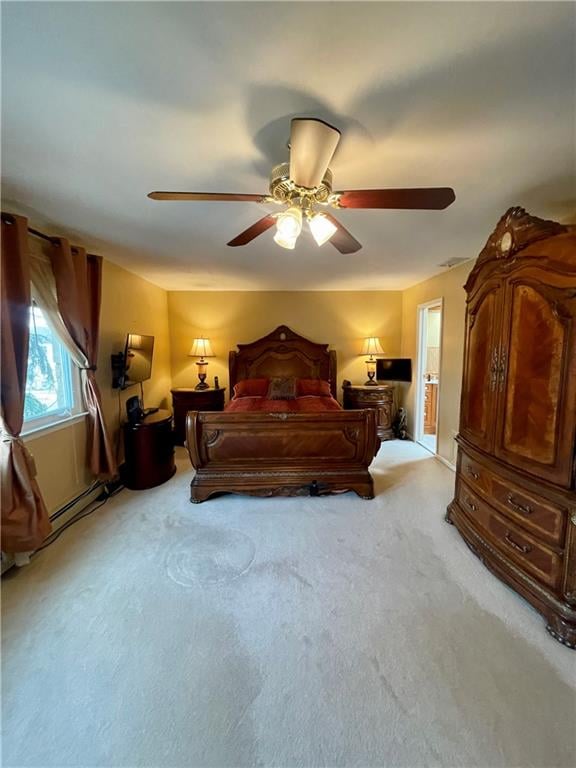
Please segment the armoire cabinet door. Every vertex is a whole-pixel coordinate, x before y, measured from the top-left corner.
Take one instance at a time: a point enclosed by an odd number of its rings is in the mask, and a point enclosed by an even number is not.
[[[532,278],[519,276],[508,280],[503,325],[503,339],[506,357],[499,378],[499,396],[495,455],[512,465],[563,486],[569,487],[571,483],[573,450],[576,415],[576,291],[542,284]]]
[[[493,447],[494,417],[496,401],[497,369],[499,357],[499,336],[502,306],[503,286],[495,281],[486,283],[481,290],[469,303],[467,313],[466,346],[461,406],[460,433],[466,440],[481,449],[488,451]]]

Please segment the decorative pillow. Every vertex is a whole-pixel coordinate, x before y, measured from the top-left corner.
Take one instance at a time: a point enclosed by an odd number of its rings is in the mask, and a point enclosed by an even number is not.
[[[290,400],[296,398],[296,379],[292,377],[287,378],[279,377],[270,378],[270,382],[267,394],[267,398],[271,400]]]
[[[297,397],[309,396],[330,397],[331,395],[329,382],[318,379],[297,379],[296,391]]]
[[[267,395],[269,384],[269,380],[266,378],[258,378],[254,379],[247,379],[239,381],[234,387],[234,398],[251,397],[264,397]]]

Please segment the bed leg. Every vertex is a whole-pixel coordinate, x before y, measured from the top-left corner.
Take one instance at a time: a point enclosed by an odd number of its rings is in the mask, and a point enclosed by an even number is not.
[[[374,491],[373,482],[371,478],[369,482],[355,484],[349,489],[352,490],[361,498],[366,500],[370,500],[374,498]]]
[[[203,502],[207,500],[215,491],[207,490],[203,488],[193,480],[190,485],[190,499],[191,503],[198,504]]]

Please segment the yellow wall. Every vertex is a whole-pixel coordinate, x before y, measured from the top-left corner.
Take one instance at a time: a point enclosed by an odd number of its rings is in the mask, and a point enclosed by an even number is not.
[[[111,388],[110,354],[123,350],[127,331],[155,336],[152,378],[144,384],[145,406],[169,406],[170,365],[167,300],[166,291],[104,259],[103,264],[99,354],[97,377],[101,392],[105,417],[116,450],[118,446],[118,391]],[[86,445],[86,426],[83,420],[51,431],[26,436],[26,443],[35,458],[38,474],[38,481],[49,512],[53,512],[83,491],[94,480],[85,467]],[[140,394],[139,387],[133,387],[120,393],[120,405],[123,414],[125,399],[134,394]],[[30,238],[31,249],[39,249],[38,239]]]
[[[438,446],[436,451],[452,464],[455,460],[453,435],[458,431],[464,336],[465,296],[463,286],[474,262],[470,261],[403,291],[402,327],[402,357],[412,357],[413,365],[413,382],[409,385],[403,385],[403,402],[407,408],[408,416],[408,430],[412,435],[414,428],[415,384],[417,353],[417,317],[418,305],[437,299],[443,299],[442,343],[439,402]]]
[[[23,438],[34,458],[37,470],[37,478],[43,498],[50,514],[85,490],[93,480],[90,472],[86,467],[86,422],[82,420],[48,431],[30,435]]]
[[[152,375],[143,385],[145,406],[170,407],[170,385],[171,381],[167,292],[160,288],[112,263],[104,260],[98,369],[97,376],[107,423],[115,439],[117,435],[119,405],[118,390],[112,389],[110,355],[124,350],[127,332],[154,336]],[[120,392],[120,409],[123,417],[125,412],[124,405],[127,398],[136,395],[140,396],[140,386],[134,386]]]
[[[387,356],[399,356],[401,343],[402,295],[399,291],[377,292],[169,292],[168,297],[172,367],[172,386],[177,387],[192,387],[198,382],[194,358],[187,356],[195,336],[207,336],[211,341],[215,357],[209,359],[208,382],[213,386],[213,377],[217,374],[221,386],[228,386],[228,352],[236,348],[237,343],[247,343],[267,334],[282,324],[315,342],[328,343],[338,354],[338,391],[344,378],[357,383],[366,381],[366,366],[363,358],[358,355],[363,337],[378,336]]]

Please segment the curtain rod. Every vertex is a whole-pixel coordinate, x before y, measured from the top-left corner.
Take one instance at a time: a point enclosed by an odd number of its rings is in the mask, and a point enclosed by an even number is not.
[[[51,243],[55,242],[56,238],[51,237],[31,227],[27,227],[27,231],[31,234],[44,240]],[[7,223],[12,224],[14,223],[14,219],[12,214],[6,212],[2,212],[2,217]]]
[[[33,235],[46,241],[51,243],[52,244],[55,242],[56,238],[51,237],[33,228],[29,227],[28,228],[28,232]]]
[[[41,239],[52,244],[57,244],[60,238],[53,236],[49,236],[31,227],[27,227],[28,233]],[[2,218],[9,223],[12,224],[14,223],[13,215],[6,212],[2,212]],[[70,245],[72,252],[78,252],[78,246]],[[89,256],[92,254],[88,254]]]

